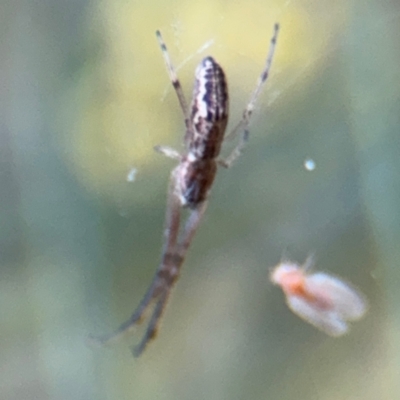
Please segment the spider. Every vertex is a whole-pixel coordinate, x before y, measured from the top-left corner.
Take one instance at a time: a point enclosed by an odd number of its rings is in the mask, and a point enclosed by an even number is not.
[[[143,298],[131,317],[110,335],[91,339],[100,344],[110,343],[141,322],[145,312],[152,303],[156,303],[145,333],[141,341],[133,350],[134,357],[140,356],[150,340],[156,336],[158,325],[171,292],[177,280],[188,249],[200,223],[207,206],[207,199],[219,165],[228,168],[241,153],[249,137],[249,123],[257,99],[268,77],[275,49],[279,29],[279,25],[275,24],[265,65],[259,77],[257,84],[243,113],[241,120],[227,137],[234,137],[242,131],[241,139],[226,159],[220,159],[219,155],[228,120],[228,89],[224,71],[214,59],[208,56],[201,61],[196,70],[192,102],[189,108],[180,83],[160,31],[156,33],[171,82],[176,92],[184,119],[186,131],[184,138],[185,151],[181,154],[177,151],[168,147],[156,146],[155,150],[171,158],[178,160],[179,164],[171,171],[165,220],[164,241],[160,263],[152,281]],[[181,226],[181,210],[186,207],[189,212],[183,228]]]

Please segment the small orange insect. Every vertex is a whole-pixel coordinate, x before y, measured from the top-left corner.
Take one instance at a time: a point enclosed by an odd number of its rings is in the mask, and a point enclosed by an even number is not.
[[[331,336],[337,337],[347,333],[349,328],[348,321],[358,320],[364,316],[368,308],[366,299],[354,287],[338,278],[322,272],[309,272],[312,262],[309,258],[304,265],[300,266],[290,261],[283,261],[273,269],[270,275],[270,279],[272,283],[281,287],[286,297],[286,301],[290,309],[301,318],[327,334]]]

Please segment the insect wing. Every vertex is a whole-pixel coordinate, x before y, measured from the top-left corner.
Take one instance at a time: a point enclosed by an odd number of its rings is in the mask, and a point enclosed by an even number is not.
[[[307,276],[305,283],[307,291],[317,298],[322,298],[331,305],[331,309],[340,316],[343,320],[356,320],[361,318],[365,313],[367,309],[367,303],[365,299],[354,287],[338,278],[324,273],[315,273]]]
[[[304,320],[327,334],[331,336],[340,336],[344,334],[348,331],[348,326],[345,320],[342,319],[340,314],[333,310],[322,309],[308,299],[303,297],[298,296],[288,295],[287,298],[287,303],[290,309],[297,315]]]

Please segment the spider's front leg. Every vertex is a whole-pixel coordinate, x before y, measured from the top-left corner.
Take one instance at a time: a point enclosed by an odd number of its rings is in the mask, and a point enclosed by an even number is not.
[[[117,330],[110,334],[100,337],[89,337],[92,342],[103,345],[110,344],[132,329],[141,322],[146,311],[152,303],[158,299],[162,301],[166,286],[164,274],[168,263],[168,254],[174,254],[177,246],[177,242],[180,226],[180,217],[181,205],[179,199],[175,196],[174,191],[176,183],[176,169],[174,169],[171,174],[170,180],[164,232],[164,241],[161,261],[155,274],[152,282],[140,303],[129,319],[120,326]],[[152,318],[156,313],[155,311]]]
[[[179,276],[180,270],[184,261],[187,252],[203,216],[207,206],[207,201],[204,201],[191,210],[186,222],[185,226],[180,239],[175,249],[166,249],[163,253],[163,260],[161,264],[162,268],[158,272],[158,276],[163,278],[164,282],[160,296],[156,305],[144,336],[140,344],[133,349],[133,355],[138,358],[145,349],[147,345],[157,334],[158,326],[165,308],[171,292]]]

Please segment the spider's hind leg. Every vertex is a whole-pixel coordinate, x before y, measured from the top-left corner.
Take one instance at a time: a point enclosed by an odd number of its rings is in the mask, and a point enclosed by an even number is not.
[[[226,135],[224,140],[229,140],[237,136],[241,131],[242,133],[239,142],[229,155],[224,159],[218,160],[218,165],[229,168],[232,164],[241,154],[247,143],[249,136],[249,124],[255,105],[263,87],[269,76],[271,66],[275,51],[277,39],[279,31],[279,24],[275,24],[274,27],[273,35],[270,41],[270,45],[264,68],[259,76],[258,81],[249,101],[244,110],[242,118],[233,130],[227,135]]]

